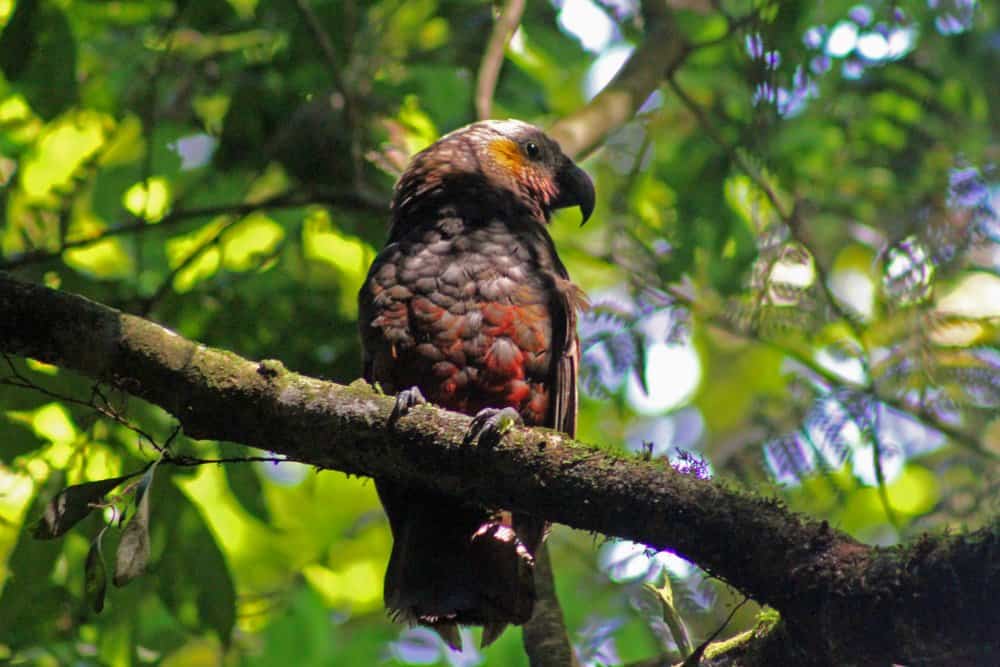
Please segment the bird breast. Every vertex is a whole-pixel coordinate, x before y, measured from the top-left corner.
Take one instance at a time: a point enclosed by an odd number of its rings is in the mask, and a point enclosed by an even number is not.
[[[434,403],[456,410],[473,413],[485,407],[514,407],[528,423],[540,423],[546,418],[551,360],[552,312],[556,281],[551,253],[544,240],[496,221],[473,228],[456,229],[453,223],[414,231],[386,247],[375,261],[366,284],[372,303],[371,313],[362,313],[384,340],[382,359],[375,358],[379,377],[391,378],[386,391],[397,391],[415,385]]]

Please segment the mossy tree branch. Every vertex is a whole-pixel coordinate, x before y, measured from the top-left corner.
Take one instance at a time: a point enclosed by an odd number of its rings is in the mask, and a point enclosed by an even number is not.
[[[547,429],[514,428],[495,447],[461,446],[470,417],[422,405],[393,425],[387,422],[394,401],[359,382],[346,387],[289,372],[277,361],[255,362],[192,342],[152,322],[70,294],[31,284],[0,273],[0,350],[62,366],[140,397],[174,414],[189,437],[233,441],[283,454],[293,460],[353,474],[385,478],[535,515],[574,527],[638,541],[659,549],[671,549],[760,602],[778,609],[784,618],[779,630],[758,646],[768,664],[867,664],[908,663],[969,664],[1000,655],[996,618],[1000,617],[1000,521],[973,533],[925,538],[899,548],[877,549],[859,543],[825,523],[791,513],[777,501],[673,470],[662,460],[645,461],[602,450]]]
[[[677,26],[674,16],[665,3],[646,2],[644,14],[648,25],[643,39],[610,83],[588,103],[572,114],[561,119],[548,129],[548,133],[557,140],[565,153],[576,159],[584,157],[603,143],[606,137],[633,118],[642,105],[660,85],[666,76],[680,66],[690,51],[690,46]]]

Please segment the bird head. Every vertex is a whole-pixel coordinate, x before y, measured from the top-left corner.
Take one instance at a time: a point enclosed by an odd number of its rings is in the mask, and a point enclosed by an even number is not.
[[[465,217],[488,217],[501,213],[516,215],[527,214],[540,222],[549,222],[552,210],[579,205],[585,223],[593,211],[595,200],[594,186],[589,176],[564,154],[558,144],[537,127],[517,120],[490,120],[471,124],[449,133],[415,156],[397,184],[392,208],[395,225],[422,210],[451,207]]]

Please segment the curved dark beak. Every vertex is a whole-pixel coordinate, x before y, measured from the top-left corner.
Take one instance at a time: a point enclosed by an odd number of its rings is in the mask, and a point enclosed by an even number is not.
[[[560,172],[558,179],[559,195],[551,207],[555,209],[572,206],[579,206],[582,214],[581,227],[591,217],[595,204],[595,191],[593,182],[587,173],[571,162],[569,162]]]

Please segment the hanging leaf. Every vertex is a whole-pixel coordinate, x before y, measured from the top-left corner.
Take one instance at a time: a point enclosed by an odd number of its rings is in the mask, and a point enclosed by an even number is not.
[[[75,525],[90,514],[96,503],[100,502],[107,493],[134,475],[124,476],[89,482],[65,488],[47,504],[41,518],[35,527],[33,534],[36,539],[51,539],[62,536]]]
[[[99,613],[103,610],[107,587],[107,574],[102,549],[102,539],[106,529],[102,529],[90,545],[85,564],[85,573],[84,598],[86,603],[95,613]]]
[[[137,511],[123,532],[116,556],[116,563],[113,581],[116,586],[123,586],[146,571],[150,556],[149,515],[149,496],[147,492],[152,482],[156,467],[155,463],[143,476],[136,490],[136,499]]]

